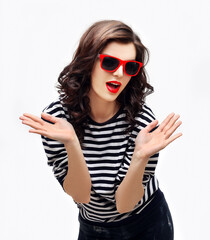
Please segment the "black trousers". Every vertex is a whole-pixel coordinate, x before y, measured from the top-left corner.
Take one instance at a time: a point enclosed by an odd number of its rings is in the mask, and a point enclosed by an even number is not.
[[[80,226],[78,240],[108,240],[106,239],[115,240],[174,240],[174,229],[172,217],[167,203],[163,193],[159,188],[154,194],[154,199],[137,215],[134,220],[131,216],[131,221],[127,223],[123,223],[119,226],[113,227],[106,227],[89,224],[81,220],[81,217],[79,217]]]

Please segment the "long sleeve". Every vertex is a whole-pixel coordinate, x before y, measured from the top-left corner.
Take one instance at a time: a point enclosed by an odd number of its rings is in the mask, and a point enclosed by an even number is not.
[[[60,142],[52,139],[50,139],[44,136],[41,136],[42,142],[47,158],[47,164],[52,167],[52,172],[53,170],[54,175],[62,187],[63,189],[63,182],[68,170],[68,159],[67,152],[64,146],[65,145]],[[43,112],[50,114],[56,117],[63,118],[67,120],[65,111],[64,110],[60,102],[58,101],[54,101],[56,102],[53,102],[44,109]],[[43,119],[44,120],[46,121],[47,120]],[[48,122],[50,123],[51,122],[47,121]]]
[[[152,110],[145,104],[143,106],[143,111],[141,114],[137,114],[136,119],[137,120],[139,124],[134,129],[128,142],[128,145],[123,161],[116,177],[116,181],[115,192],[116,192],[120,184],[123,180],[129,168],[134,150],[135,146],[135,139],[140,131],[144,128],[151,122],[155,120],[155,116]],[[149,158],[147,165],[146,165],[143,177],[143,183],[142,181],[145,190],[146,200],[157,188],[157,181],[154,177],[159,155],[159,152]],[[155,130],[158,126],[158,125],[151,131],[151,132]]]

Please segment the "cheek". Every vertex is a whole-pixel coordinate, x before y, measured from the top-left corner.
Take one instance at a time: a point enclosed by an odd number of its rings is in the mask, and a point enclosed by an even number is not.
[[[103,88],[103,86],[106,81],[106,75],[105,77],[104,73],[97,69],[97,70],[94,71],[91,76],[91,87],[96,91],[98,91]]]
[[[127,86],[131,79],[131,77],[130,76],[126,76],[125,81],[125,88]]]
[[[97,83],[100,79],[104,78],[104,72],[101,68],[99,64],[96,64],[93,69],[91,75],[91,79],[92,77],[93,81],[97,81]]]
[[[111,74],[105,71],[100,68],[96,68],[96,70],[95,68],[91,75],[92,84],[96,86],[100,86],[105,83],[109,80],[113,79],[112,78]]]

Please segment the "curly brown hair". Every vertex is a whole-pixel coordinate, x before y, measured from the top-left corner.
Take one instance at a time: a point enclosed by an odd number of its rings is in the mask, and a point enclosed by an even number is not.
[[[137,122],[135,116],[137,112],[141,112],[146,96],[154,92],[153,88],[147,81],[147,79],[145,67],[149,60],[149,51],[142,43],[140,39],[129,26],[120,21],[114,20],[102,20],[95,23],[88,28],[82,36],[80,40],[79,45],[73,56],[71,63],[65,67],[58,77],[58,83],[56,87],[60,96],[60,100],[63,106],[67,108],[68,113],[70,117],[68,120],[73,126],[80,142],[81,146],[83,146],[84,134],[84,128],[88,123],[88,116],[91,111],[89,103],[90,101],[88,95],[91,85],[91,73],[98,54],[111,42],[128,43],[134,43],[136,50],[136,61],[141,61],[143,65],[137,75],[132,77],[126,87],[117,98],[116,101],[122,106],[123,104],[126,115],[126,119],[129,123],[128,128],[123,132],[126,134],[133,130]]]

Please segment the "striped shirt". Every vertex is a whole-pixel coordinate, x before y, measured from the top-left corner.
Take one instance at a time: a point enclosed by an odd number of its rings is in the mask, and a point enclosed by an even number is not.
[[[135,118],[138,122],[138,125],[132,130],[132,134],[122,134],[123,130],[128,127],[128,123],[125,119],[125,111],[123,105],[111,119],[103,123],[98,123],[89,117],[88,125],[85,127],[84,140],[84,144],[85,148],[82,148],[83,153],[89,172],[91,179],[91,196],[89,204],[78,203],[73,200],[79,209],[79,215],[88,222],[106,223],[117,222],[140,213],[143,209],[153,198],[153,193],[159,189],[159,183],[155,175],[155,171],[159,155],[159,152],[150,157],[144,171],[143,180],[144,194],[142,198],[135,206],[132,211],[124,213],[119,213],[116,208],[115,193],[126,174],[130,165],[135,146],[135,139],[141,129],[147,126],[151,121],[155,120],[154,114],[145,102],[141,113],[136,114]],[[41,136],[44,148],[47,158],[47,164],[52,167],[54,175],[63,188],[63,182],[68,170],[68,158],[66,150],[64,146],[61,142],[53,140],[43,136]],[[47,106],[43,111],[56,117],[63,118],[68,121],[69,117],[67,110],[61,103],[59,98]]]

